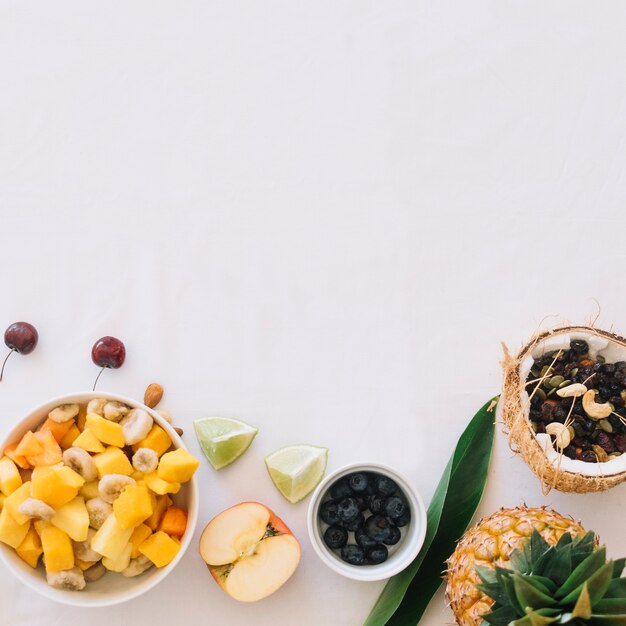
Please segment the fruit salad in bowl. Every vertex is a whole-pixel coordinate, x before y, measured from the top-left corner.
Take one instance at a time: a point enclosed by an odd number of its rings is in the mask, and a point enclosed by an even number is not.
[[[164,417],[144,404],[122,396],[94,391],[67,395],[50,401],[32,411],[15,426],[0,445],[0,556],[10,570],[25,584],[50,599],[75,606],[104,606],[120,603],[140,595],[165,578],[181,559],[191,540],[197,519],[198,495],[194,474],[200,462],[187,451],[180,437]]]

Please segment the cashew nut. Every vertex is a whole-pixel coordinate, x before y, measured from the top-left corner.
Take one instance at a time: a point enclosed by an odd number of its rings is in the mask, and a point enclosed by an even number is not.
[[[600,404],[595,402],[596,390],[591,389],[584,394],[582,399],[583,409],[590,418],[597,419],[603,419],[609,416],[612,412],[612,406],[608,403]]]
[[[555,444],[558,449],[562,450],[570,444],[571,440],[571,434],[568,428],[563,424],[558,422],[554,422],[547,425],[545,429],[547,434],[554,436],[556,439]]]
[[[557,395],[563,398],[574,397],[579,397],[583,395],[587,392],[587,388],[584,384],[580,383],[574,383],[560,389],[556,391]]]

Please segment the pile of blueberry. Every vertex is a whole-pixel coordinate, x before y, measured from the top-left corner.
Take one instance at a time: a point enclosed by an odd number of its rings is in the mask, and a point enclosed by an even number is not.
[[[333,483],[320,507],[319,514],[321,518],[328,526],[323,535],[324,541],[329,548],[340,551],[341,559],[352,565],[375,565],[386,561],[388,557],[388,546],[396,545],[401,537],[400,528],[408,524],[411,517],[409,505],[397,484],[388,477],[377,473],[361,472],[354,472]],[[354,542],[350,541],[350,533],[353,533]]]

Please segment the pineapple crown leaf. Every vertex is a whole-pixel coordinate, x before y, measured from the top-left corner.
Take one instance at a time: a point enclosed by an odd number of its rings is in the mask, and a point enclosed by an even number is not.
[[[497,566],[493,569],[477,566],[475,571],[482,582],[476,587],[495,601],[491,611],[482,616],[485,623],[495,626],[546,626],[550,624],[567,624],[571,626],[626,626],[626,578],[620,578],[626,564],[626,559],[607,560],[605,547],[596,548],[595,534],[591,532],[583,536],[573,536],[565,532],[556,545],[550,546],[536,530],[520,548],[511,554],[510,569]]]

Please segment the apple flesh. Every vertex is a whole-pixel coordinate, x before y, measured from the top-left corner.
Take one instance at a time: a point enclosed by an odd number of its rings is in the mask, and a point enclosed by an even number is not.
[[[200,539],[200,553],[213,577],[223,590],[234,599],[245,602],[257,601],[271,594],[281,587],[291,577],[299,562],[301,553],[299,544],[294,535],[279,517],[262,504],[254,502],[244,502],[225,510],[210,521],[204,530]]]

